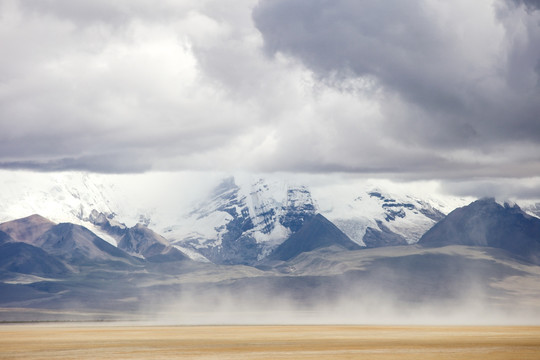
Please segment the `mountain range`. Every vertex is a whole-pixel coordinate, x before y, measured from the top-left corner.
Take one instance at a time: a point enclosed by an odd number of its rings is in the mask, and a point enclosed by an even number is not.
[[[367,321],[377,314],[394,314],[394,319],[415,319],[444,307],[449,318],[478,310],[476,314],[505,314],[515,319],[540,320],[540,305],[536,300],[540,294],[540,219],[516,205],[484,198],[456,208],[446,214],[436,201],[392,195],[379,189],[359,190],[343,211],[320,203],[307,186],[260,180],[243,185],[228,177],[174,224],[153,231],[151,217],[142,218],[130,227],[118,220],[123,215],[112,210],[113,206],[80,207],[81,211],[70,213],[77,221],[56,222],[37,214],[2,222],[0,228],[0,320],[36,320],[152,318],[163,312],[181,322],[200,321],[194,318],[195,314],[216,315],[291,310],[333,312],[337,321]],[[225,322],[238,322],[238,318],[221,318]]]
[[[208,198],[195,205],[193,209],[175,225],[167,227],[163,230],[164,235],[174,244],[197,252],[213,262],[223,264],[254,264],[266,257],[292,235],[299,231],[305,222],[318,215],[330,220],[335,227],[359,247],[374,247],[412,244],[417,242],[422,234],[444,216],[443,210],[438,210],[436,201],[422,200],[409,196],[393,196],[371,188],[357,190],[354,198],[344,204],[331,203],[331,206],[321,207],[309,189],[303,185],[295,185],[280,181],[271,181],[260,180],[238,184],[233,177],[226,179],[216,187]]]
[[[129,252],[144,257],[142,249],[158,241],[164,246],[169,243],[194,259],[224,264],[253,264],[265,257],[301,227],[304,221],[319,213],[329,220],[359,246],[375,247],[416,243],[431,226],[456,207],[467,204],[467,199],[441,198],[422,198],[405,193],[385,190],[379,185],[367,184],[349,189],[313,189],[301,183],[293,183],[279,179],[260,179],[242,176],[225,178],[189,203],[174,200],[174,192],[169,198],[145,197],[145,192],[123,192],[130,184],[121,185],[89,174],[56,174],[33,179],[33,174],[6,173],[3,179],[3,190],[0,194],[0,222],[39,213],[57,223],[68,222],[84,226],[116,247],[127,230],[139,225],[139,232],[144,228],[153,230],[156,235],[150,244],[139,244]],[[178,192],[191,192],[189,188]]]

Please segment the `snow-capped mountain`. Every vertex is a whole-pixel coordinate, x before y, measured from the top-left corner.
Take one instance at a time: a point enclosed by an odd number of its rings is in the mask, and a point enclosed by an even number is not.
[[[165,232],[166,236],[182,246],[194,249],[213,261],[220,263],[252,263],[263,258],[292,234],[300,229],[305,221],[316,214],[317,207],[308,189],[301,185],[294,186],[283,182],[267,182],[261,179],[251,184],[247,183],[238,185],[233,177],[224,180],[214,190],[208,199],[186,216],[181,226],[171,227]]]
[[[39,214],[57,223],[68,222],[89,226],[92,231],[96,230],[90,220],[93,211],[104,214],[107,218],[130,227],[140,223],[158,231],[175,224],[179,215],[190,211],[190,204],[198,199],[216,184],[214,177],[180,173],[162,173],[110,175],[78,172],[41,173],[26,171],[14,171],[0,170],[0,221],[7,221],[35,214]],[[115,240],[105,235],[105,240],[114,244]]]
[[[368,188],[357,191],[353,200],[343,203],[340,210],[333,208],[322,213],[332,221],[355,242],[368,247],[376,247],[394,245],[402,245],[416,243],[423,234],[437,222],[442,219],[449,210],[443,203],[431,200],[422,200],[410,195],[396,195],[378,188]]]
[[[36,213],[42,214],[53,221],[58,222],[88,218],[93,209],[105,213],[114,213],[112,202],[113,187],[97,181],[95,177],[82,173],[54,173],[45,174],[26,172],[16,172],[0,171],[1,180],[0,203],[0,221],[14,219]]]
[[[150,221],[149,213],[153,210],[133,210],[138,208],[137,204],[138,199],[127,195],[120,183],[111,180],[106,176],[82,173],[54,173],[40,174],[24,172],[0,172],[3,187],[0,193],[0,221],[7,221],[32,214],[40,214],[57,223],[70,223],[84,226],[113,246],[118,247],[132,255],[146,258],[158,255],[165,251],[179,253],[182,249],[173,249],[165,238],[157,234],[147,227]],[[133,225],[129,227],[117,219],[117,217]]]
[[[57,223],[68,222],[83,225],[116,247],[124,236],[139,223],[155,232],[144,245],[135,243],[139,236],[124,242],[132,254],[144,256],[148,248],[158,243],[166,247],[165,239],[193,259],[205,261],[206,258],[219,263],[252,263],[262,259],[301,228],[305,220],[319,213],[332,222],[351,239],[361,246],[374,247],[414,243],[446,213],[472,200],[440,196],[425,198],[426,188],[418,196],[408,188],[380,182],[354,181],[347,185],[304,178],[291,180],[275,175],[261,178],[245,175],[225,178],[221,175],[203,176],[194,174],[174,173],[125,175],[108,175],[77,173],[43,173],[0,171],[0,221],[7,221],[35,214],[39,214]]]
[[[131,175],[121,178],[133,180],[120,183],[108,176],[77,174],[41,174],[26,178],[17,173],[4,177],[0,170],[0,216],[10,221],[0,221],[0,287],[0,306],[33,309],[22,312],[25,317],[36,309],[65,309],[90,313],[98,310],[118,314],[134,314],[151,305],[174,303],[174,313],[178,313],[178,296],[192,304],[201,305],[194,313],[205,313],[212,309],[223,309],[219,301],[224,293],[238,296],[225,300],[236,308],[257,293],[256,303],[264,311],[278,299],[296,300],[300,309],[312,309],[315,302],[342,304],[345,298],[357,307],[362,296],[375,295],[362,303],[369,313],[381,299],[399,299],[401,309],[426,302],[437,309],[462,300],[468,305],[471,293],[479,294],[478,303],[484,307],[486,298],[506,311],[511,307],[533,306],[536,314],[540,314],[536,300],[540,291],[540,270],[539,220],[514,205],[500,204],[493,200],[476,202],[451,212],[463,199],[422,195],[430,192],[424,188],[420,194],[391,184],[352,181],[344,186],[317,181],[292,183],[276,177],[256,180],[248,177],[228,178],[198,194],[199,204],[178,201],[180,193],[199,191],[200,187],[180,186],[166,174],[160,178],[172,186]],[[416,242],[419,234],[429,227],[420,246],[389,246]],[[193,259],[210,260],[227,266],[191,261],[185,255]],[[109,244],[91,227],[107,235],[115,246]],[[362,246],[379,248],[356,251]],[[436,226],[430,226],[450,211]]]
[[[114,186],[100,181],[96,181],[98,177],[82,173],[56,173],[43,174],[27,172],[12,172],[2,171],[0,174],[2,181],[0,195],[0,221],[7,221],[28,216],[34,214],[39,214],[57,223],[68,222],[87,226],[106,241],[116,246],[116,241],[105,232],[88,222],[93,210],[114,217],[116,208],[113,202]]]
[[[535,201],[530,201],[528,202],[520,202],[520,206],[522,209],[524,211],[530,215],[534,216],[535,217],[540,218],[540,203]]]
[[[455,200],[449,203],[442,200],[420,199],[411,195],[395,194],[366,184],[362,187],[356,187],[343,194],[327,189],[322,194],[319,188],[317,192],[323,200],[323,206],[318,206],[318,200],[309,187],[302,184],[293,184],[283,180],[272,180],[243,178],[237,179],[232,177],[224,180],[214,190],[208,198],[197,206],[175,225],[166,229],[163,234],[175,243],[199,252],[214,262],[223,263],[252,263],[266,257],[278,246],[299,230],[305,221],[320,212],[351,239],[361,246],[374,247],[411,244],[416,243],[421,236],[447,213],[454,209],[456,203],[460,205],[467,201]]]

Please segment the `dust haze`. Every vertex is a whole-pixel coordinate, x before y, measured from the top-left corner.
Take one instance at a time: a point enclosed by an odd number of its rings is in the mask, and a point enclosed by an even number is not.
[[[248,276],[226,276],[212,281],[209,277],[203,282],[185,282],[171,291],[160,291],[164,288],[151,288],[140,303],[140,313],[147,319],[170,324],[345,324],[386,325],[396,324],[413,325],[540,325],[540,267],[501,256],[498,251],[460,246],[451,246],[440,248],[400,247],[342,252],[327,250],[315,251],[280,264],[274,264]],[[226,268],[221,268],[215,273],[226,272]]]
[[[210,288],[191,290],[168,296],[142,305],[140,309],[140,317],[153,324],[166,325],[366,325],[540,325],[540,306],[534,304],[533,298],[528,305],[526,299],[503,298],[485,291],[485,286],[478,284],[470,284],[459,293],[431,294],[411,294],[416,290],[404,288],[385,289],[383,284],[373,284],[361,287],[351,287],[344,284],[331,283],[305,288],[306,283],[295,288],[276,289],[275,284],[266,284],[262,282],[258,285],[224,287],[220,285]],[[314,278],[305,281],[316,282]]]

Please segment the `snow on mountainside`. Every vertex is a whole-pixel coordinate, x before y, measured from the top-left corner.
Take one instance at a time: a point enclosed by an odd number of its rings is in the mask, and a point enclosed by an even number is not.
[[[113,189],[97,183],[88,175],[80,173],[38,174],[26,172],[2,172],[1,176],[0,207],[0,221],[10,220],[16,218],[23,217],[36,213],[42,214],[49,219],[55,222],[70,220],[83,219],[89,216],[93,209],[105,213],[112,213],[113,211],[110,205],[110,194]]]
[[[540,203],[538,202],[534,202],[530,201],[528,202],[520,202],[520,206],[524,212],[525,211],[528,214],[538,218],[540,218]]]
[[[471,200],[438,195],[435,188],[421,183],[414,192],[414,186],[388,182],[355,180],[347,181],[306,176],[292,180],[279,175],[265,175],[263,180],[249,174],[226,178],[223,174],[171,173],[160,173],[117,175],[88,174],[75,172],[59,173],[41,173],[1,170],[0,175],[0,223],[37,213],[57,223],[68,222],[84,225],[111,244],[116,245],[120,238],[102,227],[103,220],[120,231],[124,223],[128,229],[140,223],[164,237],[185,253],[189,252],[191,258],[202,260],[206,257],[220,263],[251,263],[263,258],[300,228],[306,219],[320,213],[358,244],[373,247],[413,243],[439,219],[457,207],[468,204]],[[427,199],[426,193],[434,194]]]
[[[293,186],[282,181],[270,182],[259,180],[253,183],[239,181],[234,178],[228,178],[216,187],[208,199],[185,217],[183,224],[171,227],[164,233],[168,238],[185,247],[193,248],[217,263],[252,263],[265,257],[276,247],[288,238],[290,234],[298,231],[306,219],[316,215],[316,206],[306,186]]]
[[[0,222],[21,218],[34,214],[39,214],[56,223],[67,222],[84,225],[111,244],[116,245],[115,240],[98,228],[87,222],[93,210],[108,214],[115,214],[114,207],[111,202],[114,189],[112,185],[106,185],[95,180],[96,178],[84,173],[56,173],[44,174],[25,172],[11,172],[1,171],[0,209]]]
[[[402,243],[397,245],[415,243],[432,226],[444,217],[447,210],[444,206],[432,201],[417,199],[409,195],[401,196],[392,194],[379,189],[358,190],[356,197],[351,201],[347,202],[348,212],[335,212],[331,210],[324,214],[353,240],[360,244],[371,247],[365,238],[379,233],[381,237],[398,236],[402,239]]]
[[[121,230],[124,227],[131,228],[141,223],[158,232],[174,223],[178,214],[184,213],[186,204],[199,195],[198,191],[206,191],[205,183],[215,183],[210,175],[202,179],[192,174],[180,173],[163,173],[116,175],[91,174],[79,172],[41,173],[26,171],[12,171],[0,170],[0,223],[25,217],[34,214],[39,214],[56,223],[66,222],[83,225],[111,244],[117,246],[118,236],[102,226],[106,220],[109,224]],[[192,189],[190,186],[195,180],[199,189]]]
[[[354,241],[363,246],[372,247],[409,244],[416,243],[424,233],[447,214],[456,208],[467,204],[474,200],[473,198],[459,198],[440,194],[436,183],[430,182],[403,184],[398,184],[387,181],[369,180],[355,180],[333,185],[325,185],[314,187],[312,191],[320,206],[319,211]]]
[[[468,200],[458,199],[421,199],[412,195],[388,192],[379,187],[374,189],[373,184],[360,184],[341,192],[331,187],[322,190],[317,188],[315,194],[305,185],[292,184],[284,180],[276,179],[231,178],[225,180],[215,188],[210,196],[175,225],[166,229],[164,235],[175,243],[196,250],[213,261],[227,263],[252,263],[267,256],[278,246],[299,230],[305,220],[320,212],[355,242],[361,246],[374,247],[411,244],[416,242],[430,228],[458,205],[467,204]],[[322,198],[323,206],[317,205]]]

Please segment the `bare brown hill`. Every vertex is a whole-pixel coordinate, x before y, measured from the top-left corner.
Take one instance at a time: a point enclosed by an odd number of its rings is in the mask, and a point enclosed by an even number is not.
[[[27,244],[35,245],[35,241],[42,235],[56,225],[56,224],[38,214],[35,214],[30,216],[23,218],[10,221],[0,224],[0,230],[8,234],[14,241],[29,243]]]

